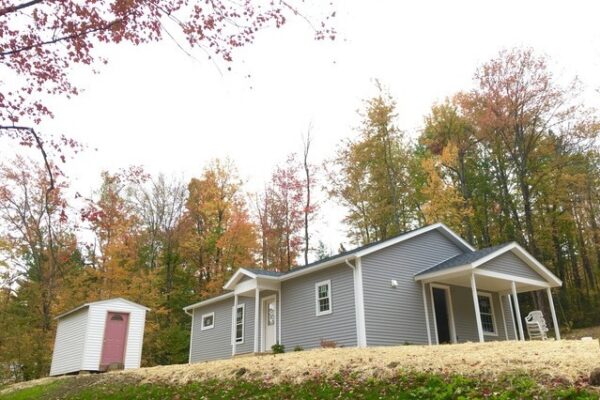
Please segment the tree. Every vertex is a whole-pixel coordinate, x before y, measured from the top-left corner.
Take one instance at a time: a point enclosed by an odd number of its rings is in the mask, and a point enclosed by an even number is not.
[[[307,225],[304,225],[306,220],[311,218],[314,207],[306,207],[305,198],[305,182],[300,175],[301,165],[296,159],[296,155],[290,154],[284,165],[278,165],[272,175],[271,180],[262,194],[258,195],[256,203],[258,216],[262,249],[262,267],[279,271],[287,271],[295,265],[302,249],[302,232]]]
[[[347,140],[338,151],[336,156],[329,164],[333,166],[328,169],[329,191],[330,195],[350,210],[344,221],[351,227],[350,235],[356,243],[364,243],[387,238],[407,229],[411,226],[415,216],[414,192],[409,181],[411,165],[411,151],[404,141],[402,133],[395,124],[396,116],[396,104],[389,94],[378,84],[378,95],[366,101],[362,125],[359,131],[359,137],[355,140]]]
[[[0,355],[0,365],[12,365],[16,378],[31,379],[43,376],[47,371],[49,364],[49,353],[54,325],[53,316],[66,304],[70,304],[68,290],[64,291],[64,283],[81,265],[73,225],[67,217],[67,205],[63,195],[66,185],[63,181],[57,181],[55,190],[48,192],[49,182],[45,168],[27,159],[18,157],[12,163],[0,165],[0,256],[7,272],[0,291],[3,296],[0,324],[0,347],[4,348]]]
[[[121,0],[83,1],[78,2],[33,0],[27,1],[1,0],[0,7],[0,64],[6,77],[0,84],[0,135],[6,135],[28,145],[37,145],[44,154],[44,140],[34,128],[45,118],[52,117],[53,113],[47,102],[48,96],[76,96],[79,91],[71,73],[75,65],[91,66],[94,70],[99,62],[108,62],[100,51],[110,44],[130,43],[136,45],[159,41],[166,37],[174,40],[181,49],[183,40],[190,49],[199,48],[206,52],[209,59],[216,55],[228,63],[232,61],[234,49],[253,43],[258,32],[269,27],[282,27],[290,16],[302,15],[301,5],[283,1],[259,3],[258,1],[230,2],[220,0],[205,2],[190,0],[128,1]],[[328,22],[336,13],[327,12],[318,28],[314,28],[315,39],[335,38],[335,32]],[[46,142],[59,149],[68,142],[57,136],[55,142],[48,137]]]
[[[241,181],[232,162],[215,160],[205,168],[201,177],[192,179],[188,186],[188,197],[186,201],[186,209],[182,222],[183,235],[182,242],[182,250],[185,262],[192,265],[197,278],[197,292],[203,295],[214,294],[220,290],[233,268],[254,264],[257,240],[254,225],[249,221],[244,198],[241,192]]]
[[[309,160],[310,151],[312,142],[311,130],[310,126],[306,137],[303,137],[303,157],[302,164],[304,171],[304,193],[304,207],[303,211],[304,221],[304,264],[307,265],[310,248],[310,240],[309,223],[315,218],[319,208],[318,204],[313,199],[312,193],[317,183],[316,176],[317,178],[318,169]]]

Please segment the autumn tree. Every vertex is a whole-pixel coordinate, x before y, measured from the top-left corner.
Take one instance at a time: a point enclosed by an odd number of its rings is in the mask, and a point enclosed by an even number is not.
[[[389,94],[378,84],[378,94],[365,102],[365,108],[361,115],[363,119],[357,138],[344,141],[328,168],[329,190],[331,196],[349,209],[345,221],[351,229],[349,235],[356,243],[364,243],[387,238],[408,229],[415,219],[415,205],[412,187],[410,183],[411,159],[411,151],[396,123],[396,103]]]
[[[598,319],[583,311],[596,306],[599,301],[597,275],[600,271],[600,258],[597,251],[598,227],[597,179],[598,171],[596,140],[600,127],[594,113],[580,101],[577,81],[563,87],[558,83],[548,65],[548,61],[530,49],[514,49],[503,52],[479,68],[475,75],[476,88],[467,93],[460,93],[445,103],[433,107],[419,141],[427,150],[423,155],[431,171],[429,185],[421,185],[419,191],[428,204],[446,204],[443,219],[452,224],[462,215],[462,227],[475,245],[486,246],[513,240],[519,242],[565,281],[559,300],[579,324]],[[537,309],[546,307],[543,296],[535,296],[530,300]]]
[[[132,1],[112,0],[71,2],[34,0],[29,1],[1,0],[0,6],[0,67],[5,78],[0,85],[0,136],[7,136],[27,145],[34,145],[43,150],[52,147],[60,150],[66,144],[59,135],[42,137],[37,127],[43,119],[54,116],[48,99],[54,96],[72,97],[80,92],[72,74],[75,65],[89,66],[96,72],[98,65],[108,61],[102,50],[111,45],[125,43],[137,45],[160,41],[166,38],[175,41],[180,48],[201,49],[210,59],[215,56],[227,63],[232,62],[234,49],[253,43],[258,32],[266,28],[283,26],[289,18],[303,14],[303,2],[270,2],[248,1],[240,3],[219,0],[208,2],[189,0]],[[335,32],[328,22],[336,14],[328,10],[320,19],[322,23],[315,24],[314,33],[317,40],[335,37]]]
[[[305,218],[310,220],[314,208],[306,205],[305,182],[301,175],[302,164],[298,162],[295,154],[290,154],[284,164],[277,166],[263,192],[256,196],[256,207],[261,245],[261,263],[263,268],[281,271],[287,271],[297,264],[297,258],[301,254],[303,241],[303,233],[306,234]]]
[[[194,269],[197,280],[196,291],[202,295],[218,293],[233,269],[243,266],[254,265],[257,239],[254,225],[250,221],[245,200],[241,188],[241,182],[234,164],[229,160],[216,160],[207,165],[200,178],[193,178],[188,185],[188,197],[186,201],[186,209],[182,221],[183,227],[182,249],[185,260]]]
[[[53,318],[64,305],[70,305],[69,290],[63,290],[65,281],[82,266],[72,222],[67,215],[67,204],[63,195],[67,185],[62,181],[57,181],[54,190],[49,191],[49,180],[45,168],[30,160],[18,157],[13,162],[0,165],[0,258],[4,267],[3,285],[0,291],[3,297],[0,324],[0,345],[5,350],[0,353],[0,364],[12,366],[19,379],[30,379],[42,376],[47,372],[54,324]]]

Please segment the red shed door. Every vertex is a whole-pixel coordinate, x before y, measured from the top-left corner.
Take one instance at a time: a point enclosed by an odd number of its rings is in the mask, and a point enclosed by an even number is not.
[[[105,367],[113,363],[124,363],[125,348],[128,325],[129,314],[123,313],[108,312],[105,329],[103,346],[102,350],[101,365]]]

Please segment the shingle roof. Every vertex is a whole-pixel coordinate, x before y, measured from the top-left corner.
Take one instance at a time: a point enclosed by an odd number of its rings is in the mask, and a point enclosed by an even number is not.
[[[284,273],[276,271],[265,270],[256,268],[243,268],[246,270],[257,275],[261,275],[268,276],[277,277],[283,275]]]
[[[509,242],[494,246],[471,252],[464,253],[456,256],[424,270],[414,275],[417,276],[422,275],[428,273],[435,272],[460,266],[470,264],[494,252],[511,244],[513,242]]]

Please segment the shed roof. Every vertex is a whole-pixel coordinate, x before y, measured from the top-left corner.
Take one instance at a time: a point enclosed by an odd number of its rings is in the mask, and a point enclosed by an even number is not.
[[[88,307],[91,305],[101,304],[106,303],[118,301],[123,301],[134,307],[148,311],[150,311],[150,308],[144,306],[121,297],[117,297],[119,298],[114,298],[110,299],[97,301],[93,302],[89,302],[61,314],[54,318],[57,320],[75,312]]]

